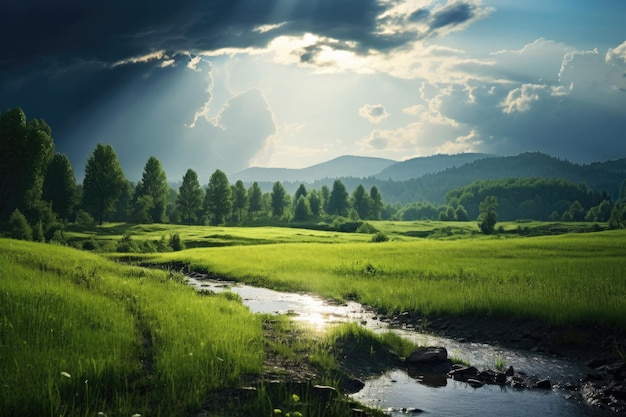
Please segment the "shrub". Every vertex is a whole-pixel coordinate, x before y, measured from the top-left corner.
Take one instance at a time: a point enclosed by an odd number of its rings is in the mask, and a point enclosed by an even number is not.
[[[116,246],[116,252],[129,253],[136,253],[141,252],[136,242],[133,241],[130,234],[125,234],[118,242]]]
[[[379,243],[377,242],[385,242],[389,240],[389,238],[385,233],[381,232],[378,232],[371,237],[373,238],[370,240],[373,242]]]
[[[94,219],[90,214],[83,210],[79,210],[76,214],[75,219],[75,223],[81,225],[90,226],[95,224],[95,220]]]
[[[169,244],[173,251],[178,251],[183,250],[185,249],[185,245],[183,241],[181,239],[178,233],[174,233],[176,234],[171,235],[170,239]]]
[[[11,237],[21,240],[32,240],[33,236],[32,230],[26,218],[19,210],[20,209],[15,209],[9,218],[10,232]]]
[[[91,239],[83,241],[82,244],[82,248],[83,250],[94,251],[98,249],[98,245],[96,240],[92,238]]]
[[[32,240],[37,242],[41,242],[45,243],[45,238],[43,229],[43,225],[40,219],[32,228]]]
[[[357,233],[370,234],[374,234],[378,232],[378,231],[375,227],[370,224],[366,222],[364,222],[365,223],[361,224],[356,231]]]

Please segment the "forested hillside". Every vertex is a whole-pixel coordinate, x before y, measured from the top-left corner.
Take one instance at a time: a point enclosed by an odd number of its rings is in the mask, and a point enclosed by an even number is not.
[[[491,156],[473,161],[464,165],[445,169],[405,181],[384,180],[374,176],[363,178],[354,178],[348,177],[340,178],[348,190],[352,190],[361,184],[367,188],[376,186],[384,196],[386,203],[406,204],[418,201],[426,201],[436,204],[444,203],[447,193],[453,189],[469,185],[475,181],[514,178],[544,178],[561,179],[578,184],[583,182],[592,190],[599,193],[605,193],[615,202],[620,196],[620,187],[626,176],[626,159],[594,163],[587,165],[576,164],[540,153],[523,153],[518,155],[503,157]],[[319,188],[332,185],[334,179],[326,178],[306,185],[310,188]],[[287,191],[293,193],[301,183],[285,181],[283,185]],[[272,183],[258,183],[265,192],[271,190]],[[446,160],[445,156],[441,155],[437,159]],[[455,154],[447,157],[455,159]]]
[[[502,180],[489,180],[477,181],[467,186],[451,190],[446,196],[446,203],[453,206],[462,205],[467,211],[469,218],[476,218],[479,214],[479,204],[489,196],[494,196],[498,198],[498,220],[509,221],[527,218],[537,220],[558,220],[563,219],[575,221],[583,221],[590,208],[596,206],[602,207],[597,211],[601,215],[586,220],[597,221],[607,221],[610,216],[612,207],[608,202],[608,196],[594,191],[583,184],[577,184],[559,179],[534,178],[504,179]],[[606,199],[607,203],[601,206]]]

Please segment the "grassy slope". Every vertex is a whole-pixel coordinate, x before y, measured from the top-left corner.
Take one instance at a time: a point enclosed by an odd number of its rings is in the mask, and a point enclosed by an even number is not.
[[[119,265],[95,255],[57,246],[0,239],[0,376],[0,407],[5,415],[93,415],[101,411],[111,416],[139,413],[146,415],[175,415],[200,407],[208,390],[236,384],[243,373],[260,371],[263,359],[261,321],[244,307],[223,297],[200,297],[192,289],[178,283],[174,274]]]

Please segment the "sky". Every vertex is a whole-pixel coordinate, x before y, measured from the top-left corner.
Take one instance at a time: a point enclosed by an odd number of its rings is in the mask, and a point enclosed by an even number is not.
[[[251,166],[303,168],[344,155],[379,157],[399,161],[421,156],[475,152],[505,155],[539,151],[580,164],[626,157],[626,1],[618,0],[443,0],[208,0],[164,1],[5,0],[0,4],[0,111],[20,106],[29,118],[43,118],[52,128],[57,151],[68,154],[78,180],[82,179],[86,162],[98,142],[113,145],[128,179],[138,180],[150,155],[159,158],[171,182],[180,180],[188,168],[196,170],[203,184],[217,168],[230,175]]]

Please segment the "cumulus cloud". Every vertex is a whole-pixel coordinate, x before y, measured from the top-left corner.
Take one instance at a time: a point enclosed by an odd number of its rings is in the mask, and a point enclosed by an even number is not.
[[[610,48],[607,53],[605,57],[606,62],[622,64],[626,64],[626,41],[615,48]]]
[[[387,118],[389,114],[383,105],[379,104],[373,105],[367,104],[358,109],[358,115],[366,119],[371,123],[376,124]]]
[[[545,92],[547,88],[545,85],[529,84],[525,84],[520,87],[512,90],[508,93],[505,99],[501,104],[504,113],[525,112],[531,108],[532,103],[537,101],[541,98],[541,93]]]

